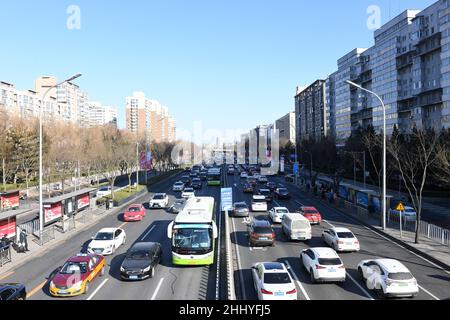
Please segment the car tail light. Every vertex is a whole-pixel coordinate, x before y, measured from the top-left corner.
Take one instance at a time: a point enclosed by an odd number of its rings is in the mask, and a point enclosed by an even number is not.
[[[273,239],[275,239],[276,235],[274,231],[271,236],[272,236]]]
[[[326,269],[326,267],[318,265],[316,265],[316,269],[319,269],[317,270],[322,269]]]
[[[268,291],[264,289],[261,289],[261,293],[264,294],[269,295],[273,295],[273,292]]]
[[[293,290],[287,292],[287,294],[294,294],[298,291],[294,288]]]
[[[346,266],[342,265],[338,268],[343,269],[345,269],[345,267]]]
[[[344,244],[344,241],[339,240],[338,242],[337,240],[337,244],[342,244],[340,245]]]
[[[359,242],[360,241],[356,240],[355,239],[354,244],[359,244]]]

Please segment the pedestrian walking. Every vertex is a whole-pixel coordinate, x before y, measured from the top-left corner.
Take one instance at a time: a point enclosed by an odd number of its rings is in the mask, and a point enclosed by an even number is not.
[[[106,201],[106,210],[109,210],[110,208],[110,202],[108,198]]]
[[[29,251],[28,247],[27,234],[24,230],[21,229],[20,237],[20,241],[23,252]]]

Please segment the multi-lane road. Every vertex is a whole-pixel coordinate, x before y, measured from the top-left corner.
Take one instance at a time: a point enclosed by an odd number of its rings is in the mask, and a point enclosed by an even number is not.
[[[81,231],[65,242],[43,253],[7,274],[0,274],[0,282],[12,283],[17,282],[25,284],[28,292],[28,299],[53,299],[48,292],[49,282],[54,272],[71,256],[85,251],[92,236],[100,229],[106,227],[122,227],[127,235],[127,243],[119,248],[113,256],[106,257],[107,266],[105,275],[94,281],[88,294],[68,299],[100,300],[203,300],[226,299],[226,272],[225,268],[224,219],[229,219],[232,247],[236,296],[240,300],[253,300],[257,298],[252,282],[251,273],[251,265],[256,262],[277,261],[287,264],[296,283],[300,300],[345,300],[378,299],[374,293],[366,289],[357,274],[356,267],[361,260],[377,257],[391,257],[399,260],[406,265],[417,279],[421,289],[419,294],[415,299],[429,300],[450,298],[450,276],[447,272],[359,224],[335,209],[308,197],[293,185],[287,185],[293,196],[291,200],[274,200],[272,206],[284,206],[293,211],[302,205],[315,205],[322,214],[324,221],[321,226],[313,226],[313,239],[308,243],[287,241],[282,234],[279,226],[275,226],[276,232],[276,246],[267,248],[251,248],[248,244],[246,219],[225,217],[219,210],[220,202],[220,187],[207,187],[204,182],[203,189],[196,192],[196,196],[213,196],[216,200],[216,208],[217,222],[221,235],[216,252],[215,264],[209,267],[179,267],[171,264],[171,243],[167,236],[167,227],[176,216],[163,210],[147,210],[146,216],[142,222],[126,223],[122,221],[121,212],[117,215],[108,215],[95,225]],[[303,248],[324,246],[320,238],[321,231],[332,226],[342,226],[350,228],[358,238],[361,244],[361,252],[340,255],[347,268],[347,280],[343,285],[327,284],[311,284],[308,274],[299,267],[299,253]],[[142,241],[160,242],[163,247],[163,258],[154,278],[139,282],[124,282],[120,280],[119,269],[126,251],[136,242]],[[179,179],[179,175],[151,187],[149,193],[136,200],[137,203],[147,203],[153,193],[162,192],[168,193],[171,202],[180,195],[172,192],[172,184]],[[230,176],[223,175],[224,185],[233,188],[233,200],[250,202],[251,196],[243,193],[241,180],[238,175]],[[251,213],[251,218],[264,219],[268,215],[263,213]],[[269,178],[278,183],[286,184],[280,177]]]

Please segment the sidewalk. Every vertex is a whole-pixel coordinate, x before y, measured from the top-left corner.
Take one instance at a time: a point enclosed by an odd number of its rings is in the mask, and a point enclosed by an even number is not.
[[[355,207],[349,207],[342,204],[331,203],[321,198],[320,195],[316,196],[311,193],[306,191],[304,186],[296,186],[301,192],[315,202],[319,202],[321,204],[339,211],[344,214],[356,220],[375,231],[381,235],[401,245],[407,249],[440,266],[450,272],[450,246],[443,245],[423,236],[420,236],[420,243],[415,245],[415,233],[408,230],[403,230],[401,238],[399,229],[398,223],[392,222],[388,222],[386,230],[382,230],[379,217],[375,217],[369,214],[364,210],[359,210]]]

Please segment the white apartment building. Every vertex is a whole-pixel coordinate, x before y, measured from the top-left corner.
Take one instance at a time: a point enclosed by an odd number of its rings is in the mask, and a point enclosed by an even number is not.
[[[101,126],[111,124],[117,127],[117,108],[102,105],[100,102],[89,102],[88,105],[89,109],[87,126],[90,127]]]

